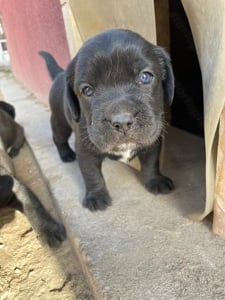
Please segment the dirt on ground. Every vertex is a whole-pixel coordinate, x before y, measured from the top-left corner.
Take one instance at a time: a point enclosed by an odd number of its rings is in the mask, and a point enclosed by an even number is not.
[[[55,250],[51,249],[46,245],[41,244],[31,227],[25,216],[18,212],[9,209],[0,210],[0,300],[14,300],[43,299],[48,300],[64,299],[72,300],[81,299],[94,299],[85,279],[78,260],[73,251],[68,240],[64,241],[61,247]],[[51,213],[56,216],[56,212],[54,208],[51,194],[38,166],[30,148],[27,142],[21,150],[20,154],[13,160],[15,171],[15,176],[30,187],[32,191],[36,193]]]

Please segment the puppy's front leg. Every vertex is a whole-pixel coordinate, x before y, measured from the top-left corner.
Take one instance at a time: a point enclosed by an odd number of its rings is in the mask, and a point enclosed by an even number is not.
[[[13,142],[12,146],[8,154],[11,158],[12,158],[19,154],[19,152],[25,141],[24,132],[23,126],[22,128],[18,123],[17,125],[16,132],[16,136],[14,141]]]
[[[34,229],[36,230],[40,237],[40,239],[48,243],[50,247],[58,247],[66,237],[66,232],[64,226],[59,223],[53,219],[53,217],[49,214],[35,194],[24,185],[11,176],[5,175],[0,175],[0,207],[11,207],[20,211],[25,214]]]
[[[159,164],[159,159],[161,148],[161,139],[154,144],[145,152],[140,153],[138,156],[140,160],[141,166],[141,179],[148,191],[154,194],[166,194],[173,190],[174,189],[174,185],[171,179],[162,175],[160,171]]]
[[[77,157],[78,161],[85,183],[86,189],[86,193],[85,197],[83,201],[83,206],[88,208],[90,211],[102,210],[106,209],[111,203],[111,199],[107,190],[101,169],[102,163],[102,158],[93,155],[84,151],[81,153],[77,153]]]

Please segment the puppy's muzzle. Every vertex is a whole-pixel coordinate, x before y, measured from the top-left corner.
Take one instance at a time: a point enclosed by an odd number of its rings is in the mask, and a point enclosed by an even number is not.
[[[126,112],[125,113],[121,113],[113,115],[111,117],[110,123],[112,128],[115,130],[124,134],[128,133],[127,132],[132,126],[135,120],[135,116],[130,113]]]

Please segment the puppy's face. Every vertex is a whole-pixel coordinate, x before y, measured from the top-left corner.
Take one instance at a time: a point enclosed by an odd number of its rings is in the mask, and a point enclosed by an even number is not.
[[[151,44],[138,35],[132,32],[123,30],[112,30],[103,33],[86,42],[68,69],[68,86],[67,95],[75,117],[80,112],[81,116],[85,121],[88,136],[92,143],[103,152],[117,154],[129,150],[146,147],[154,143],[161,134],[163,128],[164,122],[163,110],[164,100],[171,101],[173,94],[173,75],[168,57],[162,49]]]

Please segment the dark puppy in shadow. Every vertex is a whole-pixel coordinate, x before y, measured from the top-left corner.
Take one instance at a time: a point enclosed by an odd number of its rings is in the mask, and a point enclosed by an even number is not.
[[[47,242],[50,247],[58,247],[66,237],[66,233],[64,227],[53,219],[51,215],[46,210],[35,194],[26,186],[17,180],[14,176],[12,161],[6,151],[11,146],[10,155],[15,156],[25,140],[22,127],[18,123],[14,122],[15,112],[14,107],[6,102],[1,101],[0,104],[0,175],[0,208],[9,207],[16,209],[25,214],[32,226],[36,231],[43,242]]]
[[[161,137],[165,126],[164,113],[164,104],[172,102],[174,90],[174,78],[169,56],[163,49],[148,42],[138,34],[128,30],[115,29],[106,31],[88,40],[81,48],[75,57],[64,71],[50,54],[43,51],[39,53],[45,60],[53,82],[50,93],[51,119],[53,138],[61,158],[65,162],[74,161],[75,154],[68,144],[68,138],[74,130],[76,137],[76,155],[86,186],[86,194],[82,205],[93,211],[104,209],[112,203],[101,171],[102,161],[107,157],[127,162],[138,156],[141,164],[140,178],[149,192],[156,194],[165,194],[174,189],[173,181],[162,175],[159,168],[159,160],[161,145]]]

